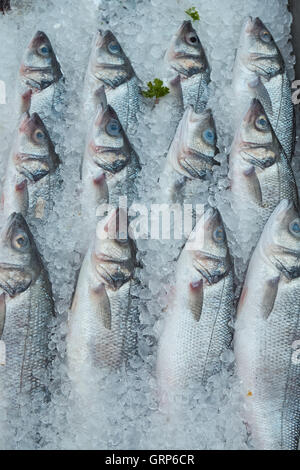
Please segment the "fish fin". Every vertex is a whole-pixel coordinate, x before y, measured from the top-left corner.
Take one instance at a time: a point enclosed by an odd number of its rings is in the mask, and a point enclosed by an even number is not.
[[[69,306],[72,311],[74,310],[75,304],[76,299],[75,298],[78,281],[79,276],[81,268],[81,265],[80,268],[77,269],[75,273],[74,286],[73,291],[71,297]]]
[[[1,338],[3,333],[5,321],[6,311],[5,293],[2,293],[0,296],[0,340]]]
[[[107,294],[106,290],[104,286],[101,286],[101,287],[98,292],[98,294],[100,297],[99,306],[99,310],[100,316],[103,322],[103,324],[105,328],[110,330],[111,328],[111,311],[109,298]]]
[[[203,300],[203,281],[201,278],[201,280],[194,282],[190,283],[189,307],[193,315],[194,319],[198,322],[200,318],[202,312]]]
[[[262,306],[261,304],[262,310],[262,314],[263,318],[268,319],[273,309],[277,295],[280,276],[270,279],[268,279],[263,287],[263,293]]]
[[[248,183],[248,187],[250,191],[252,198],[255,202],[261,206],[262,206],[262,193],[260,183],[256,173],[255,168],[256,167],[252,166],[250,168],[244,171],[244,175],[247,179]]]
[[[29,198],[28,191],[27,180],[25,179],[19,183],[18,182],[15,186],[15,193],[17,201],[18,207],[18,211],[22,213],[22,214],[26,214],[28,209],[28,202]]]
[[[109,330],[111,329],[111,312],[110,301],[106,291],[105,287],[102,283],[99,287],[92,289],[92,295],[97,296],[97,310],[98,312],[104,327]]]

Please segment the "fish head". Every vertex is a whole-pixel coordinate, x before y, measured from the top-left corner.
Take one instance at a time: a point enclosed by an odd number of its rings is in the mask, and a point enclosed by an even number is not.
[[[35,181],[38,180],[50,172],[56,169],[59,163],[59,158],[55,151],[55,149],[47,130],[43,122],[37,113],[33,113],[31,116],[27,113],[23,118],[19,126],[18,135],[14,156],[14,162],[20,173]]]
[[[34,241],[32,235],[26,222],[22,215],[18,213],[11,214],[2,230],[0,237],[0,287],[11,297],[23,292],[36,280],[40,273],[42,264]]]
[[[216,130],[214,121],[211,110],[208,109],[201,113],[195,113],[192,107],[188,107],[186,114],[186,119],[184,131],[186,132],[186,137],[187,147],[198,154],[212,158],[216,155],[217,151],[216,142]]]
[[[293,202],[286,199],[280,202],[269,219],[267,223],[261,239],[262,252],[269,258],[274,266],[289,280],[300,277],[300,216],[298,208],[296,208]]]
[[[209,284],[217,283],[228,272],[230,265],[230,259],[227,244],[225,229],[219,212],[213,208],[207,209],[199,220],[195,228],[196,240],[198,231],[202,232],[202,237],[199,236],[199,240],[202,238],[199,248],[192,251],[193,264],[194,268],[198,271]]]
[[[117,289],[132,278],[135,265],[135,257],[136,253],[135,246],[133,242],[128,235],[127,229],[128,225],[126,212],[119,208],[110,212],[103,220],[99,222],[97,229],[97,234],[92,255],[92,261],[96,277],[98,281],[102,282],[112,289]]]
[[[261,168],[266,168],[274,164],[277,160],[279,153],[278,142],[264,109],[259,100],[253,99],[247,112],[242,122],[234,143],[238,148],[239,153],[245,161]]]
[[[246,22],[243,28],[241,38],[239,49],[239,53],[244,64],[251,72],[255,72],[259,76],[269,78],[282,72],[284,68],[284,63],[280,52],[270,32],[259,18],[254,19],[250,17]]]
[[[195,74],[202,73],[208,69],[208,64],[204,50],[197,34],[190,21],[184,21],[175,35],[172,40],[169,48],[166,53],[166,59],[170,66],[178,72],[186,77],[189,77]]]
[[[89,147],[90,154],[95,164],[104,170],[110,173],[116,173],[123,169],[130,160],[131,152],[131,147],[117,115],[113,108],[109,104],[105,107],[100,109],[96,117],[93,127]]]
[[[90,61],[90,66],[92,75],[103,83],[106,88],[114,88],[127,81],[135,75],[133,69],[129,60],[118,41],[112,32],[108,30],[104,31],[99,30],[94,39]]]
[[[38,31],[33,38],[26,50],[21,67],[20,72],[21,75],[28,79],[28,84],[35,88],[44,89],[54,82],[58,81],[63,76],[58,62],[50,41],[46,34],[44,32]]]
[[[213,159],[217,152],[216,139],[216,131],[214,121],[212,115],[211,110],[206,110],[201,113],[195,113],[192,106],[188,106],[185,112],[181,122],[178,127],[177,134],[173,141],[171,150],[168,157],[174,169],[190,178],[205,178],[206,175],[211,172],[213,165],[219,164]]]

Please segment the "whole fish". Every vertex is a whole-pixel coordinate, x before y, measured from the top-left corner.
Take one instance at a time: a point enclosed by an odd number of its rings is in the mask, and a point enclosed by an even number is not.
[[[299,212],[295,208],[292,201],[282,200],[274,211],[267,223],[251,259],[238,308],[234,339],[234,348],[238,371],[242,384],[243,393],[246,403],[246,418],[251,430],[255,447],[259,449],[289,450],[298,448],[300,428],[300,364],[293,357],[295,342],[300,340],[300,225]]]
[[[136,114],[139,109],[141,96],[140,91],[139,81],[128,58],[114,35],[111,31],[104,31],[99,30],[96,35],[93,42],[86,78],[86,107],[90,115],[92,108],[92,116],[96,112],[98,104],[98,99],[97,90],[103,85],[105,88],[108,102],[116,112],[120,120],[125,131],[132,130],[136,121]]]
[[[83,194],[82,198],[84,207],[91,213],[91,216],[95,216],[97,207],[101,204],[108,203],[115,206],[119,206],[119,196],[127,196],[127,204],[131,205],[136,194],[135,179],[140,170],[139,158],[131,145],[123,128],[117,114],[111,106],[107,104],[103,88],[99,97],[101,101],[101,105],[92,126],[87,142],[82,168]]]
[[[256,244],[266,222],[274,209],[282,199],[288,198],[298,203],[297,189],[292,170],[285,154],[274,132],[266,114],[261,104],[257,99],[253,99],[249,109],[235,137],[229,159],[229,175],[231,183],[232,208],[239,218],[253,217],[253,210],[255,215],[255,231],[252,238],[247,245],[250,253]],[[237,237],[244,237],[248,235],[249,223],[241,224],[241,232]]]
[[[252,97],[258,98],[262,104],[277,137],[289,160],[292,157],[295,143],[295,118],[292,97],[291,84],[287,74],[283,58],[270,32],[258,17],[254,19],[250,17],[243,28],[236,58],[234,76],[234,88],[237,99],[242,99],[243,95],[248,97],[248,103]]]
[[[2,196],[2,202],[4,213],[7,216],[14,212],[19,212],[23,214],[29,222],[36,219],[45,220],[53,206],[54,193],[59,184],[59,172],[58,170],[60,161],[44,124],[38,114],[34,113],[30,116],[27,112],[23,117],[18,128],[12,152],[9,158]]]
[[[211,175],[213,166],[219,164],[214,158],[217,152],[216,141],[216,130],[211,110],[206,110],[200,113],[196,113],[191,106],[187,107],[177,129],[173,140],[169,149],[164,170],[160,180],[160,184],[167,201],[174,202],[178,200],[184,203],[190,191],[189,187],[191,182],[204,179]]]
[[[184,108],[188,105],[192,105],[197,114],[205,109],[209,97],[208,88],[210,80],[210,70],[203,47],[196,32],[192,26],[191,21],[184,21],[175,35],[172,40],[169,48],[166,54],[166,60],[172,68],[179,74],[173,83],[174,84],[180,83]]]
[[[27,224],[21,214],[13,213],[8,219],[0,235],[0,338],[6,345],[6,362],[5,371],[6,375],[5,388],[8,392],[8,396],[14,398],[20,392],[31,394],[45,389],[44,377],[50,357],[50,352],[48,347],[49,337],[49,325],[54,313],[54,307],[51,287],[46,269],[43,264]]]
[[[59,111],[62,102],[63,84],[63,76],[61,68],[49,39],[44,32],[38,31],[28,46],[24,55],[20,69],[19,84],[18,94],[21,96],[30,89],[32,93],[30,109],[32,113],[36,112],[44,121]]]
[[[167,395],[175,390],[186,386],[194,380],[204,384],[210,375],[216,373],[220,367],[220,354],[229,347],[231,340],[231,330],[229,324],[231,318],[233,306],[233,280],[232,267],[227,246],[225,231],[219,214],[217,210],[210,208],[203,214],[189,238],[178,260],[176,270],[176,280],[174,305],[169,306],[162,334],[159,343],[157,366],[157,373],[162,395]]]
[[[96,237],[94,242],[88,250],[81,267],[69,317],[69,327],[67,339],[68,364],[70,376],[75,384],[83,391],[85,384],[85,376],[91,373],[91,368],[100,369],[104,367],[118,368],[128,360],[135,350],[136,344],[137,310],[132,301],[131,291],[136,282],[134,276],[136,257],[135,245],[125,232],[127,225],[125,212],[117,208],[98,224]],[[121,228],[124,222],[126,228]]]

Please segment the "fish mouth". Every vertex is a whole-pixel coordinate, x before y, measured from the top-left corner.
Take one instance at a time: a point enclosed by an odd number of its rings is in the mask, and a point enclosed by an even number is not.
[[[39,72],[48,73],[52,73],[52,67],[49,66],[45,67],[37,67],[23,64],[20,68],[20,72],[24,74],[25,74],[28,72]]]
[[[1,274],[5,274],[5,272],[9,272],[11,271],[14,273],[25,273],[23,266],[6,263],[0,263],[0,288],[7,293],[10,297],[14,297],[16,294],[24,292],[30,285],[32,281],[31,279],[26,282],[21,282],[19,286],[15,283],[15,285],[14,285],[5,279],[1,278]],[[11,281],[14,282],[14,280]]]
[[[300,258],[299,253],[296,253],[292,250],[288,249],[284,249],[285,254],[293,254],[297,257],[298,265],[290,267],[286,267],[283,262],[279,260],[275,255],[274,257],[275,265],[284,276],[290,280],[295,279],[300,277]]]

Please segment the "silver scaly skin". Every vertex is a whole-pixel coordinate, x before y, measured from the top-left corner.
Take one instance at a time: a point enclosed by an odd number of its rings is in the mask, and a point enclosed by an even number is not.
[[[131,289],[136,282],[134,276],[136,255],[135,246],[132,240],[121,233],[120,224],[127,223],[127,217],[124,211],[117,209],[111,213],[99,223],[95,240],[87,252],[81,267],[69,317],[69,325],[67,339],[67,346],[69,374],[75,386],[80,392],[84,392],[90,374],[93,368],[100,369],[104,368],[117,369],[127,362],[134,353],[136,348],[136,332],[138,317],[138,312],[132,301]]]
[[[55,152],[54,146],[50,138],[44,123],[36,113],[30,116],[27,112],[21,121],[17,131],[14,145],[8,163],[2,196],[2,204],[4,215],[8,216],[13,212],[19,212],[24,215],[29,223],[37,219],[44,220],[48,217],[49,213],[53,206],[54,193],[59,184],[59,172],[58,170],[60,161],[58,156]]]
[[[96,35],[93,42],[86,78],[86,93],[87,97],[85,106],[89,114],[95,114],[98,104],[97,90],[103,85],[106,93],[108,102],[116,112],[120,120],[125,131],[128,132],[133,128],[136,122],[136,115],[140,106],[141,95],[139,81],[128,58],[116,38],[111,31],[104,31],[99,30]]]
[[[166,60],[169,64],[179,75],[179,81],[181,89],[184,108],[189,105],[193,106],[195,112],[198,113],[205,109],[209,97],[208,88],[210,80],[210,70],[205,53],[198,36],[190,21],[184,21],[175,35],[172,40],[169,48],[166,54]],[[178,83],[178,79],[173,80],[174,85]]]
[[[249,246],[249,250],[254,247],[270,215],[281,200],[287,198],[293,200],[297,206],[298,198],[296,185],[292,170],[285,154],[272,128],[265,112],[261,104],[257,99],[253,99],[249,109],[236,134],[232,147],[229,159],[229,175],[231,182],[232,207],[236,214],[246,214],[251,209],[255,210],[257,231]],[[248,230],[245,225],[241,230]]]
[[[20,392],[32,395],[36,392],[46,392],[44,380],[48,364],[51,358],[48,346],[49,338],[49,324],[54,314],[54,307],[51,287],[46,269],[44,267],[26,222],[21,214],[14,213],[8,219],[0,235],[0,339],[6,344],[6,351],[5,382],[4,387],[10,400],[15,400]]]
[[[57,106],[61,104],[62,100],[63,86],[63,75],[56,56],[49,39],[44,32],[38,31],[27,48],[24,55],[19,74],[18,95],[21,96],[30,90],[32,94],[31,99],[31,107],[30,109],[32,113],[38,113],[41,118],[45,123],[55,111]]]
[[[295,122],[294,107],[292,101],[291,83],[288,77],[282,56],[271,34],[259,18],[249,18],[242,31],[241,38],[236,58],[234,77],[233,83],[237,100],[244,95],[248,95],[250,100],[253,96],[259,99],[263,106],[276,135],[284,150],[288,158],[291,159],[294,151],[295,141]]]
[[[136,195],[135,180],[141,168],[138,157],[131,145],[116,113],[112,107],[106,103],[104,89],[102,88],[99,98],[101,105],[92,126],[88,138],[82,168],[83,193],[82,198],[83,206],[92,217],[95,216],[97,207],[101,204],[108,203],[115,206],[119,206],[119,196],[127,196],[127,203],[129,207],[132,204]]]
[[[166,164],[160,180],[162,190],[166,196],[167,201],[174,202],[177,200],[184,202],[189,192],[189,182],[204,179],[212,173],[213,166],[219,164],[214,158],[217,152],[216,141],[216,131],[214,121],[210,110],[206,110],[198,114],[194,112],[192,107],[188,106],[179,124],[168,152]]]
[[[159,343],[157,366],[157,374],[161,393],[164,402],[170,393],[181,390],[192,382],[197,381],[204,385],[210,375],[216,373],[220,367],[220,356],[230,345],[232,335],[229,323],[231,319],[233,304],[233,278],[232,267],[229,255],[224,228],[219,214],[217,210],[210,208],[203,214],[189,238],[178,260],[176,271],[176,282],[174,303],[169,305],[162,334]]]
[[[246,406],[245,410],[247,422],[250,428],[255,448],[277,450],[297,450],[300,431],[300,366],[293,359],[293,342],[300,339],[300,225],[299,212],[295,208],[292,201],[282,200],[274,211],[267,223],[251,259],[238,308],[234,339],[234,348],[238,372],[242,385],[242,390]]]

